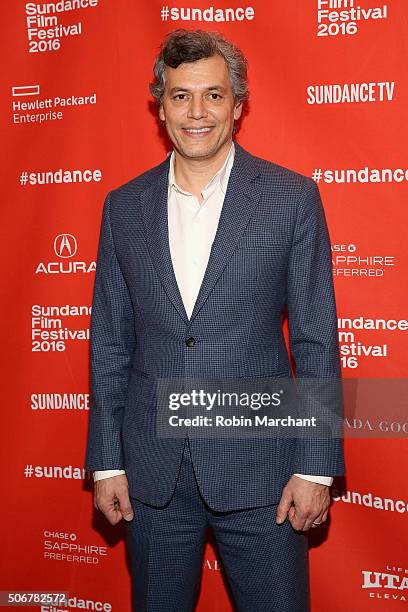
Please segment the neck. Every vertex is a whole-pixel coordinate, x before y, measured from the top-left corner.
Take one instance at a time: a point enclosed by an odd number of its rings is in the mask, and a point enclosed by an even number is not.
[[[223,165],[228,155],[233,140],[228,140],[213,157],[206,159],[196,159],[183,157],[175,148],[174,153],[174,173],[177,184],[182,188],[197,196],[200,200],[202,199],[201,192],[215,174]]]

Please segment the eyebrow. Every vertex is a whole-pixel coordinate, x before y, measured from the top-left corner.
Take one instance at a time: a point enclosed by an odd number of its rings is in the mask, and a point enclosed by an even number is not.
[[[175,87],[171,88],[169,93],[172,94],[176,92],[186,92],[190,91],[189,89],[181,86],[179,87]],[[205,92],[206,91],[216,90],[225,91],[225,88],[219,85],[213,85],[205,88]]]

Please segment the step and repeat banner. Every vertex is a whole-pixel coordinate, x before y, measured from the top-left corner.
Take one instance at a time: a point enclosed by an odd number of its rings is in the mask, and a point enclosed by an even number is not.
[[[89,328],[96,255],[103,202],[107,192],[160,162],[167,153],[148,88],[155,56],[164,34],[179,27],[218,30],[245,52],[249,63],[250,106],[236,138],[249,152],[311,176],[319,185],[331,236],[346,409],[345,422],[347,477],[334,482],[330,528],[310,534],[312,611],[323,612],[408,610],[408,418],[406,382],[408,174],[407,136],[408,74],[407,0],[299,0],[168,0],[64,0],[48,2],[14,0],[2,3],[1,149],[3,177],[2,220],[2,306],[3,439],[2,550],[0,590],[8,592],[41,591],[70,593],[69,605],[35,603],[42,612],[77,609],[130,612],[130,566],[124,543],[124,524],[112,528],[92,504],[92,478],[83,468],[89,408]],[[204,558],[199,612],[232,611],[221,573],[221,563],[209,535]]]

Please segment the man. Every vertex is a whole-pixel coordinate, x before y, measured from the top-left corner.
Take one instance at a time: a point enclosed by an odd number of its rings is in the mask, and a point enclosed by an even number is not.
[[[292,376],[282,332],[282,312],[287,306],[291,352],[296,365],[296,379],[340,379],[335,300],[333,291],[330,244],[318,189],[313,180],[275,164],[252,156],[232,139],[248,96],[246,61],[240,50],[217,34],[200,31],[176,30],[167,36],[155,64],[152,92],[173,147],[172,155],[156,167],[108,194],[103,211],[91,320],[91,408],[86,467],[95,471],[95,504],[113,525],[125,518],[132,561],[134,611],[192,611],[198,590],[206,528],[211,525],[236,609],[243,612],[303,612],[309,609],[306,530],[327,520],[331,476],[343,474],[343,457],[340,439],[167,436],[156,433],[157,384],[165,378],[236,379]]]

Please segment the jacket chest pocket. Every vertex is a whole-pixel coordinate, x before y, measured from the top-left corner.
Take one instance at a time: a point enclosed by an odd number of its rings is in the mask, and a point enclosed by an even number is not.
[[[238,244],[238,249],[251,250],[269,250],[274,251],[277,253],[285,252],[288,247],[288,241],[284,234],[277,232],[275,228],[268,230],[263,227],[260,229],[252,228],[243,234]]]

